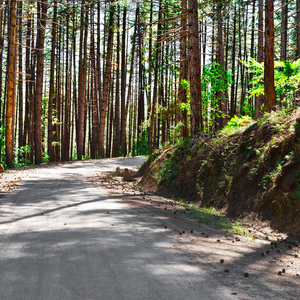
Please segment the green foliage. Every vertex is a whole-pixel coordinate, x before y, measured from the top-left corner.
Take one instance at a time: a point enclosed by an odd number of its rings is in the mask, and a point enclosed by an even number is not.
[[[27,145],[19,148],[14,148],[14,166],[17,167],[22,167],[28,165],[32,164],[31,163],[30,161],[26,160],[26,154],[27,154],[31,153],[32,149],[32,147],[31,145]]]
[[[203,117],[209,120],[207,125],[212,125],[217,117],[222,117],[219,109],[219,100],[218,96],[217,96],[219,92],[225,93],[229,86],[232,82],[232,74],[225,70],[218,63],[214,62],[212,65],[203,67],[203,73],[201,77],[201,92],[203,108]],[[212,110],[209,108],[215,108]]]
[[[181,212],[190,211],[188,218],[191,219],[197,219],[199,222],[208,224],[212,222],[216,224],[220,228],[225,228],[226,232],[230,234],[235,234],[247,237],[251,236],[250,232],[238,219],[234,222],[230,221],[229,219],[222,215],[213,207],[207,207],[205,206],[201,208],[196,207],[193,203],[189,204],[185,204],[182,198],[178,204],[184,208],[179,211]]]
[[[201,93],[203,109],[203,118],[210,120],[208,125],[212,125],[217,117],[226,117],[222,115],[219,109],[219,99],[217,95],[218,92],[225,92],[228,88],[228,87],[232,82],[232,74],[225,70],[217,63],[213,61],[213,64],[203,68],[203,73],[201,77]],[[187,96],[187,103],[179,103],[178,106],[181,111],[186,110],[188,115],[190,114],[190,83],[186,80],[182,80],[181,84],[184,90],[186,90]]]
[[[189,140],[182,140],[178,142],[175,152],[174,150],[169,157],[165,159],[164,164],[161,170],[158,171],[158,181],[167,180],[171,180],[178,175],[181,165],[183,159],[190,150],[192,145]]]
[[[170,180],[177,176],[179,172],[180,166],[173,158],[173,156],[169,157],[171,158],[166,159],[162,169],[159,173],[161,179],[168,180]]]
[[[136,142],[133,147],[133,156],[140,155],[147,155],[149,151],[148,131],[147,129],[147,128],[140,133],[138,138]]]
[[[227,124],[228,127],[233,127],[235,128],[247,125],[252,121],[252,118],[248,116],[243,116],[239,117],[235,115]]]
[[[170,131],[170,144],[176,144],[182,141],[181,134],[181,130],[184,125],[180,120],[176,125],[177,126],[171,126]]]
[[[251,117],[247,116],[243,116],[239,117],[235,115],[227,124],[221,131],[221,134],[228,135],[234,134],[239,132],[245,128],[245,126],[249,126],[250,123],[254,121],[253,120]]]
[[[284,95],[287,107],[291,106],[295,96],[294,96],[296,91],[299,90],[300,74],[300,58],[292,63],[287,61],[276,61],[274,68],[275,86],[275,90],[277,101]],[[249,74],[250,73],[254,75],[250,83],[252,87],[249,92],[250,96],[258,96],[264,93],[264,63],[259,63],[252,58],[250,58],[249,62],[241,61],[248,69]]]
[[[48,153],[44,153],[42,157],[42,162],[44,163],[48,163],[49,162],[50,156],[49,157]]]
[[[181,82],[181,84],[183,88],[184,91],[185,89],[187,96],[187,102],[185,103],[179,103],[177,104],[180,111],[182,111],[186,110],[188,115],[190,114],[190,84],[187,80],[183,79]]]

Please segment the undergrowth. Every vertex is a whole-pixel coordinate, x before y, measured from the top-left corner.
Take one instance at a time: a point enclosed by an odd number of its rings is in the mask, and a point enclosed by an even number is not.
[[[243,236],[248,237],[252,236],[249,230],[244,226],[240,220],[232,221],[218,211],[213,207],[208,207],[204,206],[202,207],[198,207],[193,203],[185,204],[183,200],[181,199],[178,204],[183,208],[178,211],[182,213],[188,211],[189,213],[187,217],[190,219],[195,219],[199,222],[208,224],[212,223],[216,225],[220,228],[225,230],[229,234],[233,235],[234,234]]]

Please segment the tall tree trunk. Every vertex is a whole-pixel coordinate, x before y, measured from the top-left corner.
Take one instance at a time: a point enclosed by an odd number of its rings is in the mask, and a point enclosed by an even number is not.
[[[122,51],[121,58],[122,62],[121,69],[121,125],[120,140],[121,152],[124,157],[126,154],[126,116],[127,118],[126,109],[126,83],[127,67],[126,46],[126,22],[127,8],[125,5],[123,12],[123,19],[122,46]]]
[[[13,162],[14,158],[13,153],[14,144],[13,129],[13,123],[14,101],[14,94],[15,84],[14,80],[15,76],[15,55],[16,21],[16,0],[11,0],[10,6],[9,19],[10,19],[9,24],[9,40],[8,73],[7,98],[6,105],[6,140],[5,138],[6,146],[6,163],[8,167],[13,167]]]
[[[144,105],[144,94],[143,87],[144,89],[143,82],[144,73],[143,60],[143,49],[142,51],[143,45],[143,37],[144,39],[143,30],[143,26],[141,20],[141,13],[139,13],[138,20],[139,26],[138,24],[139,32],[139,38],[138,36],[139,46],[138,50],[139,58],[138,56],[139,64],[139,71],[138,84],[139,82],[138,89],[138,113],[137,134],[138,138],[141,131],[140,125],[143,123],[145,118]]]
[[[99,153],[101,157],[104,157],[105,153],[104,152],[104,139],[105,129],[106,117],[107,103],[109,92],[109,79],[111,70],[112,62],[113,43],[114,29],[114,21],[115,7],[114,0],[111,0],[110,8],[109,27],[107,46],[107,53],[106,58],[105,73],[103,81],[103,97],[102,102],[100,106],[100,133],[99,140],[100,146]]]
[[[231,107],[230,114],[231,118],[235,115],[236,111],[235,98],[235,92],[234,94],[235,89],[235,85],[239,83],[235,82],[235,66],[236,48],[236,6],[237,5],[235,2],[234,7],[233,26],[233,32],[232,51],[232,67],[231,72],[233,75],[233,81],[231,85],[231,99],[230,104],[231,102],[230,109]]]
[[[156,130],[155,125],[155,117],[157,102],[157,94],[158,74],[158,70],[160,55],[160,51],[161,51],[159,43],[160,43],[161,35],[162,28],[160,20],[162,19],[162,14],[161,12],[162,4],[161,0],[159,1],[158,24],[157,32],[156,53],[155,62],[154,77],[154,81],[153,86],[154,84],[153,99],[150,118],[149,139],[149,154],[151,154],[155,148],[155,134]]]
[[[91,40],[90,50],[91,64],[92,69],[91,70],[91,90],[92,108],[91,106],[92,112],[92,127],[91,150],[91,156],[94,160],[96,158],[97,146],[97,137],[98,115],[98,97],[97,89],[98,79],[96,67],[95,49],[94,30],[94,23],[92,23]],[[93,12],[92,14],[92,20],[94,17]],[[93,5],[92,7],[92,12],[93,10]]]
[[[84,145],[84,131],[85,125],[84,127],[85,106],[86,84],[86,60],[87,38],[87,26],[88,20],[86,19],[87,13],[87,8],[84,0],[82,1],[81,16],[80,38],[79,61],[79,74],[78,101],[77,124],[77,156],[78,160],[82,160]]]
[[[45,34],[47,6],[48,6],[47,1],[48,0],[44,0],[41,4],[39,1],[37,5],[38,7],[37,11],[38,13],[38,24],[36,46],[37,59],[36,82],[35,100],[34,131],[35,155],[35,164],[42,164],[42,97],[43,81],[44,59],[44,46]]]
[[[52,44],[51,55],[50,76],[49,101],[48,104],[48,149],[49,161],[52,162],[54,161],[54,157],[53,136],[53,108],[54,86],[54,79],[55,61],[56,39],[57,17],[57,0],[54,0],[54,12],[52,26]]]
[[[151,107],[152,85],[152,70],[153,66],[152,57],[152,47],[153,35],[153,31],[152,26],[150,26],[149,31],[149,45],[148,62],[149,66],[148,77],[148,83],[147,106],[147,119],[149,119],[151,114]],[[151,24],[153,21],[153,0],[151,0],[150,3],[150,10],[149,23]],[[148,129],[148,140],[149,138],[149,127]]]
[[[186,32],[184,32],[183,32],[180,37],[180,72],[179,93],[179,102],[182,103],[187,103],[187,90],[183,88],[183,81],[187,81],[188,79],[188,73],[187,50],[187,36]],[[181,28],[182,32],[187,30],[187,0],[181,0],[181,4],[183,12],[181,18]],[[183,121],[182,134],[183,138],[186,138],[188,136],[187,115],[187,111],[188,110],[184,109],[181,114],[182,114],[182,123]]]
[[[264,76],[265,103],[265,111],[270,112],[275,107],[276,103],[275,95],[274,74],[274,0],[266,0],[265,5],[265,53]]]
[[[281,61],[286,61],[287,59],[287,40],[288,36],[287,32],[288,28],[288,0],[284,0],[283,2],[282,0],[281,17],[281,51],[280,56]]]
[[[263,29],[264,31],[263,22],[263,0],[258,0],[259,13],[258,26],[258,32],[257,57],[257,61],[261,64],[264,60],[264,52],[263,48],[264,40],[264,36]],[[261,115],[261,108],[264,100],[264,96],[263,95],[259,95],[255,100],[255,118],[258,119]]]
[[[19,27],[19,46],[18,50],[19,58],[19,80],[18,84],[19,92],[18,98],[19,96],[19,144],[19,148],[26,145],[25,144],[24,126],[23,123],[23,85],[24,87],[23,80],[23,60],[22,45],[23,41],[22,36],[22,30],[23,26],[22,15],[23,5],[21,1],[18,3],[18,7]]]
[[[67,15],[66,24],[67,22],[66,31],[66,57],[65,62],[66,60],[65,73],[65,97],[64,118],[64,125],[63,123],[64,128],[63,132],[64,132],[63,136],[62,145],[62,160],[64,161],[69,161],[70,139],[70,90],[71,92],[70,85],[70,66],[69,59],[70,61],[69,50],[70,41],[69,38],[69,18]]]
[[[120,6],[118,6],[117,27],[118,27],[117,34],[117,50],[116,48],[117,53],[116,64],[117,64],[116,75],[116,88],[115,107],[114,130],[113,154],[113,157],[117,157],[119,155],[120,145],[120,87],[119,89],[120,83]]]
[[[202,119],[202,114],[201,91],[200,68],[199,40],[198,25],[198,4],[197,0],[189,0],[189,44],[190,82],[190,94],[191,116],[191,133],[194,135],[198,133],[203,128]]]
[[[221,71],[223,72],[225,71],[224,66],[224,56],[223,35],[223,21],[222,12],[223,8],[222,4],[219,4],[218,7],[217,11],[218,25],[218,52],[217,61],[220,67],[221,67]],[[217,126],[218,129],[222,129],[226,124],[227,120],[227,99],[225,99],[225,91],[220,91],[217,93],[219,110],[220,117],[216,119],[218,123]],[[223,74],[222,76],[222,80],[224,80]]]
[[[135,23],[133,36],[133,40],[131,52],[131,65],[130,69],[129,80],[127,98],[124,114],[124,116],[122,113],[122,125],[121,123],[122,129],[122,155],[126,155],[127,154],[126,135],[126,131],[127,117],[130,100],[131,99],[132,85],[133,76],[134,68],[135,49],[136,45],[136,39],[137,25],[137,21]],[[137,20],[138,12],[138,7],[136,10],[136,20]]]

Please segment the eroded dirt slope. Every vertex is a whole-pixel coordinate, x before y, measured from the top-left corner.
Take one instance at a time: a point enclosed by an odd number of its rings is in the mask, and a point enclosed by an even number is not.
[[[166,191],[202,206],[212,206],[222,210],[229,216],[242,217],[246,220],[260,219],[269,221],[272,228],[300,237],[300,110],[294,111],[272,113],[259,122],[252,122],[245,126],[237,129],[234,133],[230,135],[224,131],[220,134],[214,136],[200,135],[196,138],[188,140],[172,147],[155,152],[141,168],[141,172],[144,176],[140,183],[145,189],[153,191]]]

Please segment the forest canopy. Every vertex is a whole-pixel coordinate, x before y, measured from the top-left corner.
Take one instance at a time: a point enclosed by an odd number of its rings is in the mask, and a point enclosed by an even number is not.
[[[265,113],[277,109],[294,109],[299,104],[300,48],[300,0],[265,0],[210,1],[184,0],[110,1],[84,0],[80,1],[52,0],[34,1],[0,0],[0,138],[0,163],[7,167],[53,162],[133,155],[145,155],[160,147],[202,132],[213,133],[223,128],[230,119],[245,116],[258,119]]]

